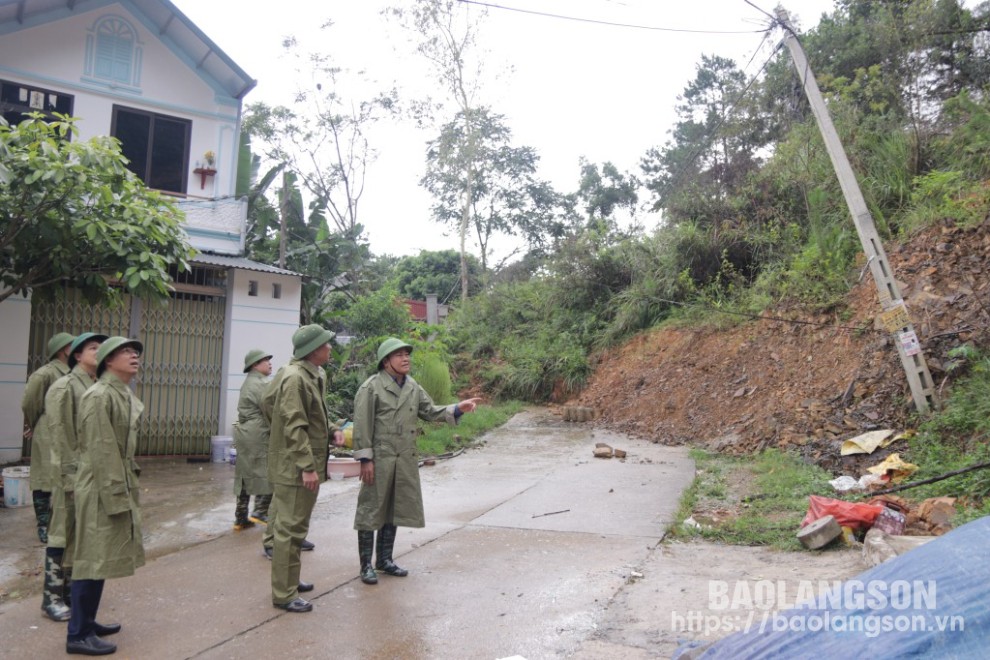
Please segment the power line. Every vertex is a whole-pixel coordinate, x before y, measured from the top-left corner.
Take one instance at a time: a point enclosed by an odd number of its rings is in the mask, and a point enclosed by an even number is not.
[[[669,32],[701,34],[749,34],[762,32],[764,30],[721,31],[674,28],[623,23],[558,14],[502,5],[476,0],[457,0],[462,3],[509,11],[513,11],[526,14],[571,21],[622,28]]]

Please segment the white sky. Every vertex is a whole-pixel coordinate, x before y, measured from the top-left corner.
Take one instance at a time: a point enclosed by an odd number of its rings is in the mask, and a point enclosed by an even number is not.
[[[650,147],[663,144],[674,121],[676,98],[694,76],[702,54],[733,58],[749,77],[755,74],[779,39],[779,31],[760,49],[766,17],[743,0],[493,0],[497,4],[616,23],[701,31],[747,31],[742,34],[709,34],[631,29],[552,18],[492,8],[483,24],[489,81],[478,100],[506,117],[515,146],[532,146],[540,156],[540,175],[565,194],[577,189],[580,156],[596,163],[611,161],[621,170],[639,174],[638,160]],[[303,49],[331,53],[340,67],[365,71],[384,85],[396,85],[405,99],[437,91],[439,86],[411,49],[408,35],[379,15],[383,7],[402,4],[402,0],[281,0],[172,0],[175,4],[259,84],[244,101],[289,105],[299,84],[294,80],[281,44],[284,36],[295,35]],[[410,122],[398,121],[376,128],[372,138],[380,156],[369,172],[358,210],[374,253],[400,255],[458,247],[458,239],[430,219],[430,198],[417,184],[425,169],[425,144],[436,132],[419,130]],[[800,30],[805,32],[833,7],[833,0],[781,0]],[[754,4],[773,14],[772,0],[752,0]],[[316,29],[329,18],[335,23],[327,32]],[[656,221],[651,215],[640,218],[648,227]],[[497,246],[503,254],[511,246],[504,241]]]

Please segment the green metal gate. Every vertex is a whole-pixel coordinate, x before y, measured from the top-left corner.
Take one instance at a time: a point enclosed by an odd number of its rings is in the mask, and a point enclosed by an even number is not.
[[[64,298],[49,302],[35,301],[32,306],[29,370],[33,371],[46,362],[45,345],[54,333],[64,331],[75,333],[90,331],[106,334],[135,337],[145,345],[141,369],[135,381],[135,393],[145,406],[139,429],[138,454],[158,456],[210,454],[210,437],[218,432],[225,304],[223,295],[179,292],[164,305],[142,302],[125,294],[123,306],[113,308],[87,303],[72,289]],[[214,273],[213,281],[224,280],[223,275]]]

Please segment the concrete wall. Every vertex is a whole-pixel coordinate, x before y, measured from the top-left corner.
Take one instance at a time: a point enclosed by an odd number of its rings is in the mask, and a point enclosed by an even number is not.
[[[23,418],[20,406],[27,377],[27,348],[29,344],[31,313],[31,301],[16,295],[0,302],[0,336],[3,340],[0,344],[0,463],[9,463],[21,459]]]
[[[274,355],[272,361],[275,372],[292,359],[292,334],[300,327],[299,314],[301,302],[301,281],[299,277],[231,268],[228,275],[227,320],[224,373],[222,383],[224,401],[220,416],[220,435],[232,435],[232,425],[237,419],[237,404],[240,388],[244,381],[243,364],[244,355],[256,347]],[[273,292],[275,284],[281,285],[281,298],[274,298]],[[248,295],[252,282],[256,283],[257,296]]]

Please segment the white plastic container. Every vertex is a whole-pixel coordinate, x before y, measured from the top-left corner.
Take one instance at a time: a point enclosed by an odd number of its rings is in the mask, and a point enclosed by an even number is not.
[[[16,466],[2,469],[4,497],[4,505],[9,508],[29,506],[33,504],[30,483],[30,466]]]
[[[229,461],[229,451],[233,443],[233,438],[230,436],[212,436],[211,441],[211,462],[218,463],[224,463]]]

